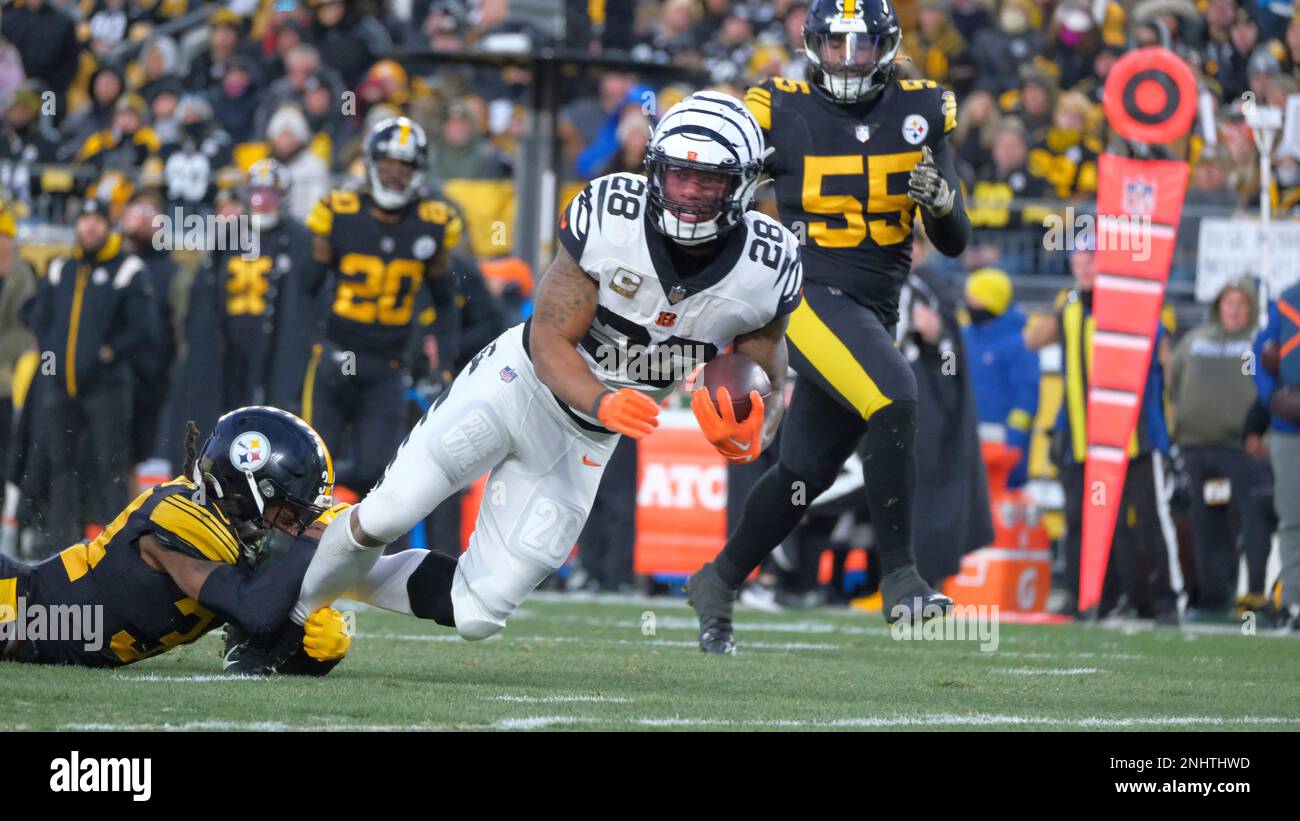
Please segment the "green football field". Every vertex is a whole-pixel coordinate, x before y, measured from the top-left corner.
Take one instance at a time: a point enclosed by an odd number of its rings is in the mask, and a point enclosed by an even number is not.
[[[741,654],[728,658],[704,657],[695,649],[693,613],[678,599],[598,600],[537,596],[527,602],[501,636],[472,644],[431,623],[369,610],[356,613],[358,633],[349,656],[327,679],[244,679],[220,675],[220,640],[211,635],[177,651],[118,671],[0,665],[0,729],[116,730],[579,729],[636,730],[669,729],[1179,729],[1300,730],[1300,638],[1222,629],[1214,633],[1132,627],[1000,625],[997,650],[982,651],[980,640],[896,641],[878,614],[826,609],[777,614],[741,610],[737,620]]]

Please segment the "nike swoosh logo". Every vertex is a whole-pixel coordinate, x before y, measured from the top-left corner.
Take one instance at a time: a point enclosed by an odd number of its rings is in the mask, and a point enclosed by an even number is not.
[[[583,464],[589,466],[597,467],[601,466],[601,463],[595,462],[590,460],[585,453],[582,458]]]
[[[739,448],[739,449],[747,451],[750,447],[752,443],[752,440],[743,443],[738,441],[732,437],[727,437],[729,442]]]

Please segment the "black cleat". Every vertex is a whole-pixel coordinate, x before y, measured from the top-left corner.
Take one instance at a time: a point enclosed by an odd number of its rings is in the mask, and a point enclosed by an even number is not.
[[[685,588],[688,595],[688,603],[697,613],[700,625],[699,645],[702,652],[708,654],[733,655],[737,652],[733,636],[732,616],[738,592],[725,584],[719,576],[713,563],[709,562],[689,578]]]
[[[909,621],[918,625],[933,618],[941,618],[949,616],[954,603],[951,598],[932,589],[919,575],[913,565],[892,571],[881,580],[882,612],[888,624],[893,624],[898,621]]]

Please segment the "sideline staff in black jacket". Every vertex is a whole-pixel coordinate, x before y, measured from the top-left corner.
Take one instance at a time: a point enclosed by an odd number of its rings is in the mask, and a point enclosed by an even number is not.
[[[39,409],[35,432],[48,456],[52,478],[47,516],[48,535],[56,548],[82,539],[84,527],[105,525],[126,504],[133,380],[130,360],[157,345],[157,323],[151,300],[151,287],[140,257],[122,252],[122,237],[113,231],[102,204],[88,199],[75,225],[78,246],[72,255],[53,259],[35,295],[22,308],[22,319],[35,334],[42,355],[34,387]]]

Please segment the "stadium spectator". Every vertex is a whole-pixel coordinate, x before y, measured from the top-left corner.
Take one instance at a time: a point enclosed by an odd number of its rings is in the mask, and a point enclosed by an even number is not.
[[[375,63],[377,55],[387,52],[391,47],[391,42],[382,25],[371,16],[359,13],[342,0],[311,0],[313,17],[307,40],[318,50],[324,63],[338,72],[349,87],[355,87],[369,68]]]
[[[17,89],[0,123],[0,177],[11,198],[29,204],[40,189],[40,172],[32,166],[56,161],[62,136],[40,116],[40,100],[38,91],[30,82]]]
[[[968,35],[972,43],[971,51],[976,65],[977,87],[998,96],[1017,88],[1020,66],[1028,64],[1043,49],[1043,35],[1035,21],[1041,18],[1038,10],[1031,0],[1006,0],[1002,4],[997,25],[980,29]]]
[[[241,44],[244,23],[243,18],[229,9],[223,8],[213,12],[209,19],[210,30],[208,50],[200,54],[191,61],[186,86],[189,91],[211,92],[220,85],[231,62],[237,55],[246,54],[250,50]]]
[[[142,51],[141,66],[143,75],[135,91],[151,105],[155,96],[162,90],[175,90],[179,84],[175,75],[179,65],[178,46],[174,40],[166,36],[154,36],[147,41]]]
[[[221,80],[219,91],[214,92],[213,107],[219,124],[236,144],[255,137],[254,120],[259,100],[255,70],[251,61],[241,55],[236,55],[228,61],[225,73]]]
[[[1283,607],[1288,610],[1293,628],[1300,629],[1300,342],[1300,282],[1284,290],[1270,306],[1268,324],[1255,341],[1254,350],[1256,362],[1254,377],[1260,400],[1269,409],[1271,430],[1268,436],[1268,444],[1274,479],[1274,504],[1278,519],[1277,536],[1282,567],[1280,575]]]
[[[291,181],[288,196],[288,212],[295,220],[303,221],[316,203],[328,192],[330,185],[329,169],[320,157],[307,149],[312,137],[305,117],[297,107],[283,107],[272,116],[267,129],[267,139],[270,143],[273,157],[283,163],[288,170]]]
[[[1238,560],[1238,537],[1245,534],[1250,499],[1261,484],[1267,485],[1267,476],[1242,447],[1242,422],[1257,397],[1247,368],[1258,312],[1253,281],[1245,277],[1222,288],[1211,306],[1211,319],[1184,335],[1170,359],[1169,388],[1174,417],[1175,440],[1184,454],[1188,471],[1197,574],[1195,619],[1200,620],[1230,620],[1236,588]],[[1262,545],[1244,545],[1248,556],[1268,553],[1268,541]]]
[[[14,374],[19,358],[34,347],[35,341],[31,332],[22,322],[19,313],[22,306],[36,291],[37,279],[32,268],[17,251],[15,240],[16,229],[13,214],[6,203],[0,200],[0,482],[11,480],[9,466],[12,448]]]
[[[1021,459],[1011,471],[1007,484],[1011,488],[1021,487],[1026,483],[1032,423],[1038,408],[1040,372],[1038,355],[1027,348],[1023,333],[1028,318],[1013,300],[1013,287],[1010,278],[1001,270],[986,268],[972,273],[965,284],[965,305],[971,321],[963,329],[977,414],[980,423],[1002,427],[1006,444],[1019,450]]]
[[[75,23],[63,10],[45,0],[28,0],[21,4],[14,3],[6,6],[0,24],[0,32],[19,52],[25,74],[55,92],[56,100],[62,101],[78,70],[80,46],[77,39]],[[58,114],[67,114],[61,103]]]
[[[151,290],[140,259],[122,249],[122,236],[113,231],[103,204],[88,199],[76,223],[77,246],[73,254],[53,259],[34,296],[22,307],[22,316],[51,365],[39,370],[41,411],[35,425],[47,447],[51,480],[46,523],[52,546],[69,545],[86,535],[93,536],[126,504],[133,359],[156,343]]]
[[[124,82],[122,73],[117,69],[109,67],[96,69],[90,79],[90,99],[65,119],[60,130],[65,139],[60,150],[60,158],[72,158],[90,135],[109,127],[116,103],[123,94]]]
[[[1041,210],[1021,209],[1016,200],[1038,200],[1049,192],[1048,182],[1030,172],[1028,161],[1029,152],[1025,134],[1019,122],[1012,117],[1001,123],[992,144],[993,171],[988,177],[975,183],[970,195],[971,205],[968,210],[973,227],[1002,229],[1041,224]]]
[[[473,111],[469,104],[463,101],[458,101],[449,106],[441,126],[431,142],[429,172],[432,179],[442,181],[452,179],[499,178],[503,175],[499,169],[490,168],[496,157],[491,145],[482,133]]]
[[[992,147],[1001,122],[1001,117],[994,95],[986,89],[977,89],[962,102],[959,108],[956,128],[952,136],[952,142],[957,148],[957,171],[968,192],[980,180],[988,177],[993,169]]]
[[[1055,77],[1050,73],[1037,66],[1021,66],[1019,87],[1002,95],[999,101],[1004,113],[1018,118],[1025,130],[1027,139],[1031,142],[1043,139],[1051,125],[1052,115],[1059,90]]]
[[[604,74],[599,80],[598,93],[592,96],[580,97],[569,103],[560,111],[559,130],[566,175],[582,176],[576,169],[576,164],[582,151],[597,138],[609,117],[619,110],[636,82],[635,76],[627,73],[612,71]]]
[[[950,12],[951,21],[954,27],[967,43],[971,43],[978,32],[994,26],[994,22],[989,12],[980,0],[952,0]]]
[[[162,147],[160,154],[164,162],[164,178],[169,205],[182,207],[186,213],[207,209],[216,190],[219,169],[226,165],[233,153],[229,135],[222,131],[214,120],[211,105],[203,97],[191,94],[182,98],[178,104],[176,115],[180,125],[173,142]]]
[[[1039,65],[1054,73],[1059,87],[1064,90],[1071,89],[1091,72],[1093,58],[1100,45],[1100,35],[1088,6],[1080,0],[1066,0],[1057,8],[1046,36],[1047,43],[1043,53],[1038,61]]]
[[[1052,126],[1043,138],[1032,146],[1029,153],[1029,167],[1032,173],[1044,179],[1053,187],[1056,197],[1063,200],[1074,200],[1097,194],[1097,161],[1104,148],[1092,128],[1096,113],[1084,95],[1076,91],[1068,91],[1059,96],[1054,107]]]
[[[143,99],[134,94],[127,94],[117,101],[109,128],[91,134],[84,142],[76,157],[76,161],[90,163],[99,168],[128,169],[139,167],[149,157],[157,153],[161,147],[157,135],[146,123],[148,109]]]
[[[273,82],[262,96],[260,105],[255,120],[255,132],[263,135],[272,115],[285,105],[295,105],[303,108],[309,84],[314,78],[325,83],[341,94],[341,84],[336,77],[323,76],[320,54],[314,46],[302,44],[290,49],[283,57],[284,69],[283,76]],[[341,109],[341,98],[336,104]]]
[[[903,40],[903,51],[913,58],[915,71],[922,77],[933,80],[956,91],[963,98],[976,79],[976,65],[968,51],[967,42],[950,20],[947,0],[920,0],[918,26],[905,32]]]

